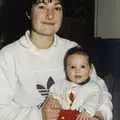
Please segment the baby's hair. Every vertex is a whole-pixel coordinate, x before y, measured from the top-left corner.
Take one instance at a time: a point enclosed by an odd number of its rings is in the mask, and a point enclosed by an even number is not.
[[[79,46],[75,46],[75,47],[69,49],[66,53],[64,59],[64,68],[66,72],[67,60],[70,55],[72,55],[77,54],[86,56],[88,58],[88,62],[91,68],[92,62],[92,61],[90,57],[90,56],[86,50]]]

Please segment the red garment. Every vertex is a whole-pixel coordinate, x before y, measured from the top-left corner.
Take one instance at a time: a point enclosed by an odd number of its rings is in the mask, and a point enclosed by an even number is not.
[[[66,110],[62,109],[60,112],[60,114],[58,118],[58,120],[76,120],[77,116],[79,113],[80,112],[76,110],[72,110],[70,109]]]

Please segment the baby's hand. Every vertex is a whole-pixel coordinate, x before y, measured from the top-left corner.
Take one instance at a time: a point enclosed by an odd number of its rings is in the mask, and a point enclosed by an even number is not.
[[[75,120],[90,120],[91,118],[90,114],[86,112],[81,112],[77,117],[77,119]]]
[[[61,107],[61,106],[58,100],[54,98],[48,97],[45,102],[42,108],[43,112],[43,116],[45,117],[45,120],[57,120],[57,118],[58,118]]]
[[[46,99],[44,103],[45,108],[58,109],[62,108],[61,107],[60,103],[59,102],[56,98],[49,97],[47,98]]]

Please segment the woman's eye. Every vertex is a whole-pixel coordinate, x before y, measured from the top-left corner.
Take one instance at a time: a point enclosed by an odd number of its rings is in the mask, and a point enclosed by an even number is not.
[[[38,7],[41,9],[43,9],[46,8],[42,5]]]
[[[57,11],[61,11],[62,9],[62,7],[55,7],[56,12]]]

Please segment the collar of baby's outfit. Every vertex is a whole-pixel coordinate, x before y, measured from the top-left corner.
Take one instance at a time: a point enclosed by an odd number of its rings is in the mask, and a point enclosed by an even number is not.
[[[90,76],[88,79],[80,83],[77,84],[81,85],[84,85],[88,83],[90,80]]]
[[[24,44],[24,48],[25,47],[29,49],[34,52],[37,52],[42,51],[38,49],[32,42],[30,38],[30,32],[31,31],[27,30],[24,37],[23,38],[21,42],[23,46]],[[45,51],[49,50],[55,47],[56,47],[58,38],[59,36],[58,37],[55,33],[54,37],[54,41],[50,48],[46,49],[42,49]]]
[[[91,80],[90,77],[88,79],[80,83],[76,83],[68,81],[72,84],[69,85],[73,88],[79,86],[85,85],[86,84]]]
[[[71,88],[75,88],[75,87],[79,86],[79,85],[73,82],[70,82],[70,84]]]

